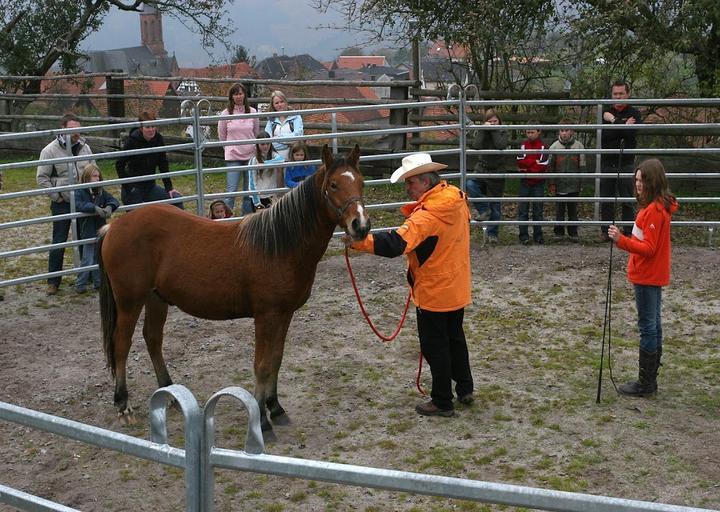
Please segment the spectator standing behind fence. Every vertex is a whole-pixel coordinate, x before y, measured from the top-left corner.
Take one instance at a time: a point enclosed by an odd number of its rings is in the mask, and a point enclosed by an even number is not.
[[[220,141],[253,139],[259,130],[259,118],[243,119],[222,120],[218,122],[218,135]],[[235,83],[228,92],[228,106],[220,115],[227,115],[247,113],[257,113],[256,109],[249,106],[247,90],[241,83]],[[247,165],[254,153],[255,146],[251,144],[238,144],[234,145],[224,146],[224,154],[226,166],[230,167]],[[226,192],[237,192],[242,174],[242,191],[248,191],[248,171],[228,171],[226,175]],[[252,212],[252,203],[249,197],[245,196],[242,200],[241,212],[244,215]],[[235,204],[235,196],[225,198],[226,204],[232,209]]]
[[[556,153],[550,155],[549,173],[577,173],[586,172],[586,155],[577,153],[571,154]],[[582,179],[578,177],[574,178],[561,178],[549,177],[548,184],[550,193],[557,197],[564,198],[579,197],[582,186]],[[559,131],[559,138],[550,146],[549,150],[585,150],[584,145],[576,139],[575,130],[562,128]],[[563,222],[567,213],[567,221],[578,221],[578,201],[556,202],[556,221]],[[572,241],[578,241],[578,225],[567,225],[567,233]],[[562,238],[565,234],[565,226],[557,224],[554,228],[555,237]],[[572,124],[571,119],[565,118],[560,121],[560,124]]]
[[[167,173],[170,168],[165,150],[158,152],[123,156],[116,161],[116,170],[119,178],[124,178],[155,175],[157,169],[161,173]],[[124,205],[129,205],[167,199],[181,195],[174,189],[171,178],[163,178],[164,189],[158,186],[154,179],[149,180],[122,184],[121,199]],[[164,147],[164,139],[155,126],[149,125],[144,125],[138,128],[134,128],[123,145],[123,151],[160,147]],[[144,122],[156,120],[156,116],[150,112],[144,111],[139,115],[139,121]]]
[[[467,188],[470,198],[483,198],[502,197],[504,192],[505,178],[474,178],[467,181]],[[477,130],[471,144],[472,148],[478,150],[503,150],[507,148],[507,130]],[[505,155],[479,155],[475,169],[475,173],[501,173],[506,171],[506,160]],[[498,221],[502,219],[501,201],[482,201],[473,203],[477,213],[475,219],[481,221]],[[501,119],[494,109],[486,109],[484,125],[501,125]],[[498,224],[491,224],[487,230],[489,242],[494,243],[498,241],[499,229]]]
[[[80,189],[76,191],[76,207],[79,212],[92,214],[91,216],[78,219],[78,231],[80,239],[95,239],[100,228],[105,225],[107,220],[119,206],[117,199],[98,185],[97,187]],[[91,273],[95,291],[100,288],[100,273],[98,269],[79,273],[76,283],[76,293],[86,293]],[[100,170],[94,163],[86,166],[81,175],[80,183],[102,182],[103,178]],[[83,245],[82,250],[81,266],[85,267],[96,264],[95,242]]]
[[[277,114],[268,121],[265,127],[265,131],[273,138],[282,137],[291,137],[302,136],[304,132],[302,119],[301,116],[288,112],[289,108],[285,94],[278,90],[271,92],[270,105],[271,112],[277,112]],[[277,141],[273,143],[274,150],[286,160],[289,160],[289,145]]]
[[[209,207],[208,218],[215,220],[220,219],[229,218],[233,216],[233,212],[227,205],[224,201],[220,200],[216,200],[211,203]]]
[[[632,173],[634,169],[635,156],[624,151],[637,148],[637,130],[623,129],[602,129],[601,148],[606,149],[624,150],[622,155],[614,154],[601,155],[601,169],[603,174]],[[624,102],[630,97],[630,87],[628,83],[619,80],[612,83],[611,98],[619,102],[604,108],[602,117],[604,125],[632,125],[642,123],[640,111]],[[600,182],[600,196],[605,197],[633,197],[633,179],[629,178],[603,177]],[[601,207],[601,219],[605,221],[611,221],[615,219],[615,206],[613,202],[602,202]],[[632,221],[635,214],[633,204],[622,202],[621,207],[622,221]],[[601,241],[608,241],[608,228],[606,224],[601,226]],[[623,229],[625,235],[631,235],[631,227],[626,225]]]
[[[316,172],[316,167],[313,165],[307,164],[303,165],[290,167],[286,167],[284,173],[284,182],[286,187],[293,188],[300,184],[304,179],[312,175]],[[309,156],[309,152],[307,146],[301,141],[297,141],[291,146],[290,153],[292,162],[299,162],[308,160]]]
[[[41,163],[37,168],[36,180],[39,186],[45,188],[68,185],[79,181],[80,175],[86,166],[94,161],[89,158],[85,160],[66,163],[52,164]],[[66,142],[69,138],[71,152],[73,156],[85,155],[90,156],[92,151],[83,138],[77,133],[59,135],[40,152],[40,160],[68,157]],[[51,215],[62,215],[70,213],[70,203],[71,191],[49,192]],[[52,236],[52,244],[63,243],[67,241],[71,225],[71,219],[53,221]],[[65,248],[50,249],[48,261],[48,272],[54,272],[62,270]],[[81,126],[79,119],[73,114],[65,114],[61,119],[60,126],[64,128],[76,128]],[[55,295],[58,291],[62,277],[49,277],[46,291],[47,295]]]
[[[618,390],[621,394],[639,397],[650,395],[657,391],[657,375],[663,353],[663,337],[661,317],[662,287],[669,284],[671,267],[671,216],[679,208],[675,196],[671,193],[662,163],[656,159],[649,159],[642,162],[635,172],[635,195],[640,209],[629,237],[625,235],[614,225],[608,226],[608,235],[620,248],[630,253],[627,269],[628,279],[634,286],[640,336],[638,380],[621,385]]]
[[[540,153],[527,153],[516,156],[519,172],[542,174],[546,173],[548,169],[548,162],[547,155]],[[544,197],[545,191],[545,177],[525,177],[520,180],[519,197]],[[546,148],[541,138],[542,131],[535,129],[527,129],[526,134],[527,138],[521,145],[520,150],[545,150]],[[543,221],[543,201],[532,202],[532,220],[536,222]],[[529,221],[530,202],[520,202],[518,210],[518,221]],[[533,224],[533,239],[536,244],[544,244],[542,226]],[[528,225],[519,225],[519,238],[522,244],[529,244]],[[535,120],[530,120],[528,124],[540,124]]]
[[[455,381],[455,393],[459,402],[469,406],[473,401],[473,381],[463,326],[464,308],[471,303],[471,285],[469,220],[470,216],[465,193],[439,178],[438,171],[448,166],[434,163],[428,153],[415,153],[403,158],[402,165],[390,177],[391,184],[404,179],[406,193],[412,202],[402,207],[401,212],[406,218],[402,226],[393,231],[371,234],[361,241],[355,243],[348,235],[343,238],[344,243],[354,249],[386,257],[394,257],[405,254],[408,261],[407,277],[416,307],[417,326],[421,350],[430,367],[432,378],[431,400],[417,405],[415,409],[419,415],[452,417],[454,413],[452,381]]]
[[[264,169],[254,169],[250,170],[249,179],[249,190],[256,192],[284,187],[284,178],[282,168],[266,168]],[[249,165],[280,163],[284,162],[284,158],[275,151],[272,144],[269,141],[256,144],[256,152],[250,161]],[[253,194],[251,196],[254,210],[266,208],[270,207],[277,198],[277,193]],[[261,132],[256,135],[256,139],[267,138],[271,137],[265,132]]]

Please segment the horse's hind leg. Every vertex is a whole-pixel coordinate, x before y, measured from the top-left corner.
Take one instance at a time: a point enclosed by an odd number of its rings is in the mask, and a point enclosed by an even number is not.
[[[255,390],[255,397],[259,405],[261,416],[261,427],[264,432],[272,431],[272,426],[266,417],[266,404],[269,409],[274,422],[281,424],[288,423],[287,417],[277,398],[277,376],[281,364],[285,340],[290,321],[292,315],[263,315],[255,318],[255,361],[254,366],[256,383]]]
[[[114,404],[118,412],[118,418],[121,423],[130,424],[134,424],[135,420],[132,408],[128,402],[128,393],[126,381],[126,365],[128,356],[132,342],[132,338],[142,306],[139,306],[129,310],[125,310],[118,307],[117,318],[114,334],[113,350],[115,366],[114,370],[115,378]]]
[[[172,384],[162,352],[163,336],[163,331],[168,312],[168,304],[160,299],[160,298],[152,292],[145,304],[145,319],[143,329],[143,335],[154,369],[159,387],[165,387]]]

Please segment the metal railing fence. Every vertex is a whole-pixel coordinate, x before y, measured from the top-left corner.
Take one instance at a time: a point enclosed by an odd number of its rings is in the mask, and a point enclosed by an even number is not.
[[[201,409],[192,393],[180,384],[156,390],[150,400],[149,414],[151,441],[145,440],[51,415],[0,402],[0,419],[63,436],[77,441],[159,463],[184,469],[185,475],[185,509],[189,512],[212,512],[214,508],[214,469],[223,469],[264,474],[356,486],[535,509],[568,512],[712,512],[705,509],[545,489],[338,463],[266,454],[260,423],[260,411],[253,395],[241,387],[227,387],[214,394]],[[228,397],[240,401],[249,415],[244,450],[230,450],[215,446],[216,417],[215,411],[218,400]],[[0,485],[0,502],[28,511],[73,511],[76,510],[5,485]],[[166,410],[170,399],[175,399],[184,417],[184,449],[168,445]]]
[[[170,153],[190,149],[193,153],[193,167],[153,176],[157,178],[194,177],[194,193],[178,198],[159,201],[165,203],[194,203],[198,214],[203,215],[206,201],[222,198],[249,196],[252,191],[212,192],[205,190],[205,176],[231,171],[247,172],[268,167],[284,168],[300,164],[289,162],[280,164],[231,167],[208,167],[203,157],[204,149],[272,141],[329,142],[336,153],[338,139],[349,141],[393,135],[404,136],[428,132],[458,133],[460,142],[457,148],[429,150],[431,156],[456,161],[458,171],[442,174],[446,179],[457,179],[464,190],[467,179],[490,178],[516,179],[536,175],[514,172],[479,174],[468,168],[468,158],[499,154],[510,156],[541,151],[512,149],[498,150],[476,150],[468,148],[468,139],[475,131],[504,129],[521,130],[533,128],[548,130],[563,128],[595,131],[632,129],[648,133],[660,129],[682,131],[689,128],[720,129],[719,123],[638,124],[631,127],[603,125],[599,114],[596,124],[542,125],[481,125],[468,123],[467,110],[489,107],[528,105],[537,106],[594,106],[600,114],[603,105],[614,104],[615,100],[473,100],[467,89],[457,87],[450,90],[458,93],[456,98],[411,103],[402,102],[368,106],[346,106],[297,110],[292,114],[305,115],[329,114],[335,119],[338,114],[376,110],[442,108],[457,113],[457,122],[446,122],[425,126],[404,126],[391,128],[359,130],[348,132],[333,131],[279,139],[259,139],[212,141],[199,136],[203,126],[213,125],[222,120],[257,118],[264,120],[276,114],[263,112],[229,115],[200,115],[199,101],[186,100],[183,106],[183,116],[176,118],[5,134],[0,134],[0,142],[33,138],[131,129],[145,126],[191,125],[196,136],[189,142],[153,148],[98,153],[91,156],[95,161],[162,152]],[[40,253],[59,248],[73,248],[73,268],[51,273],[42,273],[10,279],[0,278],[0,287],[21,284],[51,277],[92,270],[97,266],[79,267],[79,247],[92,243],[93,239],[77,240],[76,219],[90,215],[77,212],[72,200],[70,214],[5,221],[0,224],[0,233],[4,237],[9,230],[66,219],[71,220],[74,240],[56,244],[44,244],[8,250],[0,246],[0,260]],[[594,204],[594,219],[578,221],[531,221],[507,220],[472,222],[486,230],[489,225],[577,225],[592,226],[607,223],[598,219],[599,204],[610,202],[624,203],[636,201],[633,197],[601,197],[599,193],[601,179],[632,178],[632,173],[610,174],[601,172],[601,159],[617,157],[619,150],[599,148],[599,136],[597,146],[578,150],[542,150],[543,154],[584,154],[597,156],[595,172],[554,174],[554,177],[575,177],[594,182],[594,196],[573,198],[574,202]],[[705,147],[701,148],[638,148],[623,150],[627,155],[720,155],[720,148]],[[71,183],[63,186],[0,193],[0,205],[13,200],[92,187],[92,184]],[[720,99],[705,98],[701,99],[632,99],[631,103],[639,105],[700,105],[714,107],[720,106]],[[46,164],[72,163],[89,159],[87,155],[73,156],[69,152],[67,157],[44,160],[31,160],[0,164],[0,171]],[[572,201],[562,197],[523,197],[509,196],[494,198],[469,198],[471,203],[491,200],[502,203],[540,202],[555,203]],[[692,169],[682,173],[668,172],[669,180],[684,179],[718,180],[719,172],[700,172]],[[708,242],[712,246],[712,236],[720,220],[690,220],[673,221],[673,225],[702,227],[708,229]],[[362,156],[360,162],[396,161],[412,152],[390,151],[382,154]],[[105,180],[104,187],[121,185],[148,180],[147,176]],[[681,203],[720,203],[720,197],[679,197]],[[393,209],[404,202],[369,204],[369,209]],[[388,185],[389,179],[366,180],[368,186]],[[142,205],[121,206],[120,211],[130,210]],[[303,163],[320,164],[319,159]],[[283,192],[288,189],[274,189],[270,192]],[[392,228],[387,226],[372,231]]]

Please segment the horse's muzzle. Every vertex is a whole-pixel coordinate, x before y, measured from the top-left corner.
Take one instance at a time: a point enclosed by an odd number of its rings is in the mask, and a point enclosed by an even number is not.
[[[371,227],[371,222],[368,217],[362,216],[364,217],[357,217],[353,219],[348,228],[348,233],[355,241],[359,241],[364,239],[370,231]]]

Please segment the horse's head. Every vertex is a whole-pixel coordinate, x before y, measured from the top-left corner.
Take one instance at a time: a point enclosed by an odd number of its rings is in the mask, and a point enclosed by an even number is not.
[[[363,193],[364,181],[359,169],[359,148],[357,144],[347,157],[334,158],[327,145],[323,145],[322,158],[324,169],[322,191],[329,215],[355,240],[361,240],[365,238],[370,230],[371,223],[363,202]]]

